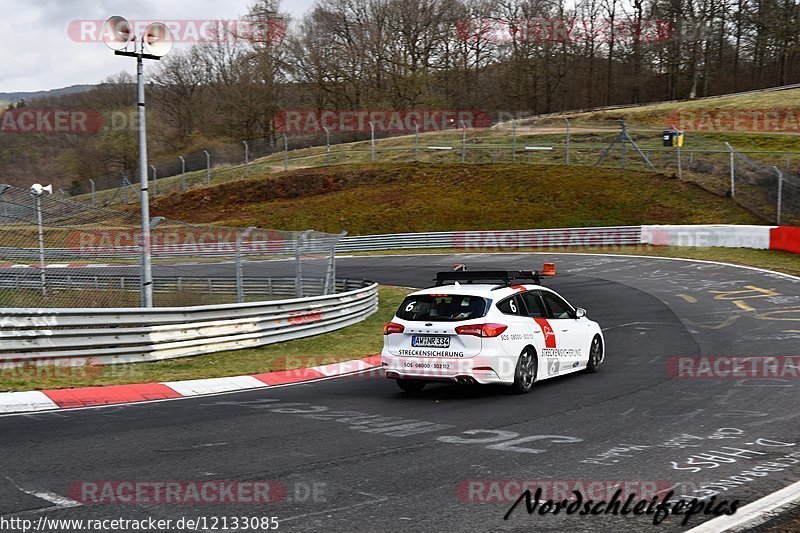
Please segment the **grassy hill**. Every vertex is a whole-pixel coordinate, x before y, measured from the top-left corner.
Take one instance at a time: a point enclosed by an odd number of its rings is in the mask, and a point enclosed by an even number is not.
[[[717,196],[695,185],[653,173],[596,168],[492,164],[475,165],[366,164],[302,169],[276,174],[265,172],[254,177],[192,190],[158,199],[152,206],[153,214],[193,222],[246,226],[252,225],[294,230],[314,229],[331,232],[346,230],[352,234],[483,229],[545,228],[678,223],[761,223],[757,217],[725,198]]]
[[[759,148],[775,150],[797,149],[800,138],[796,135],[800,115],[797,111],[800,107],[800,89],[783,90],[711,97],[694,100],[655,103],[632,107],[576,113],[568,113],[564,115],[578,124],[590,124],[619,119],[623,119],[631,126],[648,126],[660,128],[668,127],[681,112],[698,118],[700,113],[709,113],[712,117],[721,112],[758,113],[776,112],[783,113],[792,109],[797,118],[794,122],[760,132],[758,141],[769,141],[766,146],[760,143],[752,144],[747,136],[741,139],[742,144],[747,143],[747,148]],[[713,137],[713,132],[723,132],[740,131],[731,121],[711,130],[704,128],[701,135]],[[562,116],[548,118],[546,122],[558,123],[562,121]],[[773,136],[782,134],[794,134],[785,139],[780,139]]]

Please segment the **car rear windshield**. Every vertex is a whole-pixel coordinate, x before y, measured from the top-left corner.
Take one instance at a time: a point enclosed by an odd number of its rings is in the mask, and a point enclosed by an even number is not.
[[[397,313],[398,318],[410,321],[458,321],[476,319],[485,316],[490,302],[486,298],[467,295],[428,295],[409,296],[402,303]]]

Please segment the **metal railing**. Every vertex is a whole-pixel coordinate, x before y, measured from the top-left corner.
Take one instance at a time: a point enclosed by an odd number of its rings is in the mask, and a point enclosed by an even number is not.
[[[549,229],[462,231],[353,236],[344,237],[337,245],[336,252],[410,249],[450,248],[463,249],[488,248],[587,246],[620,245],[636,245],[641,243],[641,226],[620,226],[618,227],[600,227]]]
[[[365,319],[377,310],[378,300],[377,283],[360,280],[360,287],[333,295],[249,303],[163,308],[120,308],[0,309],[0,349],[5,354],[4,361],[10,364],[67,364],[71,365],[127,363],[160,360],[258,346],[320,334],[342,328]]]

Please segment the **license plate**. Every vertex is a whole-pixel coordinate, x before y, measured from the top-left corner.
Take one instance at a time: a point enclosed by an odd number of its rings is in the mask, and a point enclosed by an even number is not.
[[[451,338],[443,336],[412,336],[412,347],[446,348],[449,348]]]

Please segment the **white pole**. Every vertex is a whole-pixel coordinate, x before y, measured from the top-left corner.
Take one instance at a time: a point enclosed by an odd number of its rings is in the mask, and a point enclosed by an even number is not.
[[[735,199],[735,155],[734,150],[728,142],[724,142],[729,151],[730,182],[731,197]]]
[[[461,164],[465,163],[466,153],[466,127],[464,122],[462,119],[461,123],[462,131],[462,141],[461,160]]]
[[[369,121],[370,128],[371,132],[371,160],[375,162],[375,132],[374,123],[371,121]]]
[[[41,201],[39,195],[35,195],[36,210],[38,230],[39,252],[39,260],[40,280],[42,295],[47,296],[46,284],[45,263],[44,247],[43,226],[41,208]]]
[[[327,160],[327,164],[330,165],[331,161],[331,153],[330,136],[330,132],[328,128],[327,127],[323,127],[324,130],[326,134],[326,148]]]
[[[783,178],[783,174],[776,166],[772,166],[778,175],[778,189],[777,196],[776,219],[776,224],[779,225],[781,224],[782,207],[782,200]]]
[[[141,234],[141,276],[142,306],[148,308],[153,306],[152,284],[151,247],[149,204],[148,188],[145,107],[145,97],[143,71],[142,50],[137,57],[138,128],[140,188],[141,222],[142,229]]]
[[[512,120],[513,136],[512,158],[512,162],[516,162],[517,142],[517,129],[516,120]]]
[[[249,171],[248,167],[249,163],[249,147],[247,142],[245,141],[241,141],[244,145],[244,156],[245,174],[246,178],[248,175],[248,171]]]

